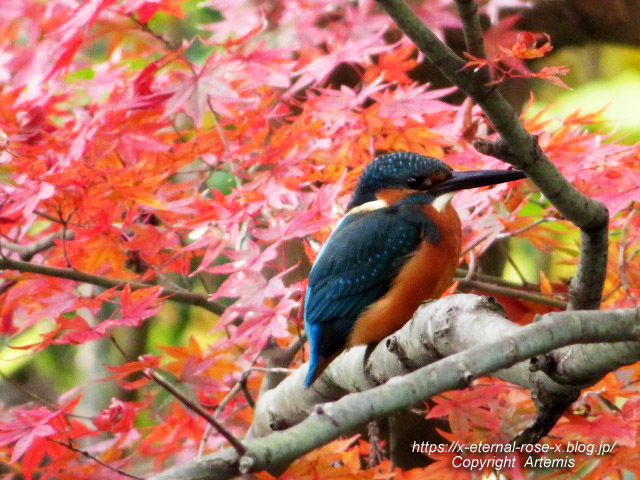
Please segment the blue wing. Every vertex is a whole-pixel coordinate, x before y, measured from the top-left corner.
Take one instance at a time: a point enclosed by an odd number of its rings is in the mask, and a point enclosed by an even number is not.
[[[336,228],[318,256],[311,270],[305,300],[305,326],[311,347],[310,366],[304,385],[308,387],[322,370],[317,368],[325,361],[330,360],[343,349],[359,315],[368,306],[383,296],[389,289],[394,278],[425,237],[434,243],[438,241],[437,229],[431,221],[422,214],[418,205],[403,205],[383,208],[367,212],[348,214]]]

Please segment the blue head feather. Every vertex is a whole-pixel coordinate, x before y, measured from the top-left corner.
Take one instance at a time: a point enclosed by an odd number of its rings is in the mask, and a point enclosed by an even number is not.
[[[438,159],[411,152],[397,152],[389,154],[380,155],[365,168],[360,178],[348,208],[349,209],[368,202],[376,200],[375,193],[383,189],[400,188],[414,188],[406,183],[409,181],[419,181],[437,174],[445,179],[452,176],[451,168]]]

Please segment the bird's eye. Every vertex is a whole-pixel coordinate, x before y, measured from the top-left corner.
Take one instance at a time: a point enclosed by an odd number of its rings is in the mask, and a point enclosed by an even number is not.
[[[406,181],[406,186],[412,189],[417,189],[421,187],[421,186],[425,186],[425,180],[422,178],[413,177],[409,177]]]

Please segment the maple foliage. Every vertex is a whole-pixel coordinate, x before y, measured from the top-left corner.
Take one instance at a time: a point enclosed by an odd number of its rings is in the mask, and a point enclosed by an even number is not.
[[[464,55],[469,61],[464,68],[477,68],[487,67],[493,72],[495,77],[491,83],[495,84],[503,82],[506,78],[538,78],[564,88],[570,89],[559,77],[569,73],[568,67],[562,66],[544,66],[537,72],[533,72],[521,61],[543,57],[553,49],[550,37],[545,34],[543,44],[537,47],[539,36],[530,32],[519,32],[512,45],[508,48],[500,44],[495,45],[499,52],[486,58],[478,58],[465,51]],[[517,15],[509,20],[501,22],[508,25],[517,19]],[[499,40],[504,40],[504,33],[500,31]],[[499,25],[495,27],[499,31]]]
[[[423,58],[406,38],[398,40],[391,20],[373,3],[135,0],[4,2],[0,25],[0,249],[1,257],[64,270],[72,276],[17,269],[2,270],[0,289],[0,329],[6,349],[29,355],[114,341],[116,354],[101,359],[100,375],[83,380],[49,404],[37,396],[28,403],[0,408],[0,454],[11,478],[112,478],[116,471],[145,476],[226,444],[217,432],[205,433],[208,422],[153,381],[152,371],[170,379],[181,395],[211,412],[240,439],[252,421],[251,396],[258,394],[265,364],[259,353],[265,348],[289,346],[299,337],[305,274],[348,202],[349,194],[364,166],[378,153],[406,150],[441,158],[455,169],[505,168],[503,163],[472,148],[473,139],[497,137],[480,109],[467,101],[457,106],[446,101],[455,90],[416,83],[412,74]],[[565,177],[582,192],[603,202],[609,210],[612,236],[603,308],[634,307],[640,294],[640,219],[634,203],[639,201],[640,144],[628,145],[589,129],[600,113],[574,112],[552,129],[545,112],[532,113],[526,108],[521,121]],[[463,222],[463,265],[469,266],[496,239],[519,237],[545,253],[560,252],[554,261],[576,268],[577,232],[529,182],[461,192],[453,200]],[[610,457],[580,457],[594,479],[637,468],[640,409],[634,395],[640,369],[632,365],[620,378],[610,375],[584,393],[571,413],[563,417],[552,433],[561,440],[616,441],[619,448]],[[452,431],[442,433],[443,441],[505,442],[534,414],[529,394],[503,382],[483,378],[467,389],[437,397],[428,418],[447,418]],[[368,470],[362,463],[369,445],[356,438],[337,441],[296,460],[281,478],[379,478],[390,473],[401,479],[428,473],[444,478],[469,477],[441,454],[425,472],[393,472],[388,461]],[[469,68],[489,67],[497,84],[515,77],[539,78],[563,87],[564,66],[530,71],[526,61],[551,51],[551,38],[515,30],[512,17],[497,21],[486,33],[488,59],[467,55]],[[171,323],[166,312],[178,291],[198,292],[212,309],[192,308],[188,340],[176,346],[177,337],[130,354],[119,339],[154,323]],[[426,0],[416,10],[436,33],[461,26],[449,0]],[[512,320],[523,323],[554,308],[515,297],[499,297]],[[99,409],[83,410],[79,392],[96,382],[111,386],[123,398],[101,398]],[[522,287],[560,301],[566,299],[566,279],[542,273],[539,283]],[[77,271],[113,281],[106,284],[73,278]],[[493,0],[481,5],[490,17],[499,5],[520,2]],[[168,34],[187,25],[194,30],[177,40]],[[520,464],[510,473],[523,479],[525,468]],[[39,332],[26,343],[18,341],[33,331]],[[305,362],[301,351],[290,367]],[[569,469],[555,472],[570,478]],[[257,478],[274,478],[264,471]]]

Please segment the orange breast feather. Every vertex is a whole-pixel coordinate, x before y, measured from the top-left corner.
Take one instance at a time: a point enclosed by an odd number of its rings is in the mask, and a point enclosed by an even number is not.
[[[360,316],[349,339],[349,346],[377,342],[402,327],[413,315],[417,309],[425,300],[438,298],[452,282],[459,259],[461,236],[461,227],[459,218],[454,208],[449,204],[440,213],[431,205],[423,205],[423,211],[436,225],[440,234],[440,241],[435,245],[423,241],[414,255],[409,259],[393,282],[389,291],[380,299],[367,308]]]

